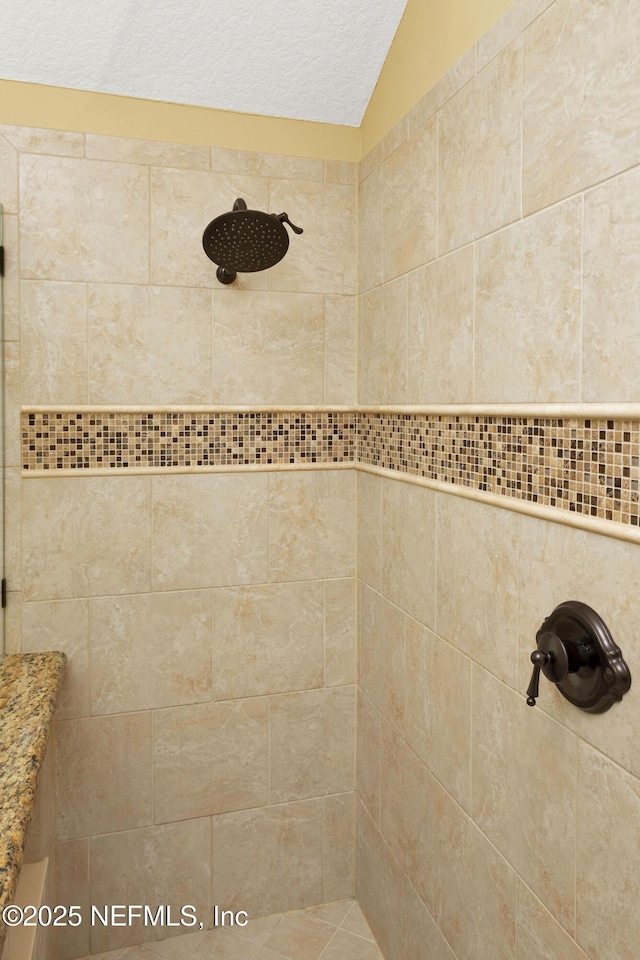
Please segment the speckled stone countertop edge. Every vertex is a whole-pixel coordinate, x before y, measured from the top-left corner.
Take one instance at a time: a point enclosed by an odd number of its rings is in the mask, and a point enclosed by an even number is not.
[[[59,688],[66,665],[66,657],[62,652],[50,652],[6,655],[0,664],[0,910],[14,899],[23,857],[26,834],[33,811],[39,774],[49,740]],[[0,955],[7,930],[0,921]]]

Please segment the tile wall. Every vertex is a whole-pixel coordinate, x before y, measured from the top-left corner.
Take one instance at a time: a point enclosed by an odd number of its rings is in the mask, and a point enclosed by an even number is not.
[[[6,291],[9,650],[65,649],[70,660],[59,712],[57,763],[57,898],[83,906],[108,903],[195,904],[207,924],[212,903],[258,916],[354,895],[355,597],[355,475],[343,465],[340,416],[324,441],[312,416],[301,423],[265,416],[257,432],[251,416],[241,438],[225,418],[217,435],[233,468],[250,437],[267,464],[292,446],[312,463],[324,458],[326,470],[251,473],[38,477],[23,476],[19,408],[39,403],[54,411],[62,405],[164,405],[144,426],[162,438],[162,452],[143,466],[185,465],[184,456],[175,460],[177,405],[326,404],[354,406],[356,165],[5,126],[0,129],[0,196],[5,207]],[[221,286],[201,246],[204,228],[240,196],[257,209],[288,213],[306,232],[292,241],[288,258],[268,273],[241,275],[232,287]],[[92,927],[85,923],[61,939],[58,960],[98,953],[150,939],[149,927]],[[127,456],[122,417],[115,425],[106,416],[98,458]],[[59,435],[61,457],[70,455],[68,429]],[[213,426],[201,418],[192,431],[195,437]]]
[[[640,675],[637,586],[640,575],[640,546],[392,479],[360,472],[358,478],[359,685],[358,694],[358,898],[387,960],[543,960],[633,960],[640,934],[637,918],[640,804],[639,702],[636,690],[602,717],[585,714],[563,700],[545,681],[535,710],[524,703],[536,630],[558,602],[579,598],[601,613],[624,652],[635,682]],[[365,415],[387,444],[371,443],[370,463],[420,473],[410,441],[424,441],[427,431],[414,436],[412,419],[384,408],[388,404],[539,404],[541,418],[548,403],[613,403],[639,400],[637,310],[640,268],[640,7],[620,0],[520,0],[360,164],[359,204],[360,244],[359,401],[381,409]],[[456,449],[474,474],[489,453],[461,443]],[[508,471],[511,449],[501,436],[495,462]],[[541,463],[537,481],[553,483],[553,462]],[[445,473],[452,444],[436,437]]]
[[[360,164],[357,184],[353,165],[10,127],[0,128],[0,167],[7,247],[8,513],[9,647],[63,647],[71,658],[58,730],[58,895],[74,902],[213,902],[263,914],[352,895],[355,813],[359,899],[387,960],[525,960],[633,960],[638,939],[640,775],[634,690],[605,716],[582,715],[545,684],[536,710],[523,702],[536,630],[558,601],[580,598],[602,613],[636,678],[640,667],[636,624],[639,545],[396,480],[384,441],[373,452],[390,471],[380,476],[325,463],[324,469],[218,473],[124,472],[116,476],[30,476],[22,470],[20,413],[127,406],[170,413],[181,405],[374,407],[365,416],[393,421],[396,405],[538,403],[602,404],[637,402],[637,321],[640,219],[639,12],[628,0],[520,0]],[[277,268],[221,288],[200,248],[202,229],[239,196],[260,209],[285,210],[306,229]],[[149,931],[81,929],[60,944],[60,960],[149,940]],[[625,524],[637,515],[636,473],[621,474],[629,482]],[[357,803],[354,798],[354,705],[357,700]],[[354,662],[356,571],[359,676]]]

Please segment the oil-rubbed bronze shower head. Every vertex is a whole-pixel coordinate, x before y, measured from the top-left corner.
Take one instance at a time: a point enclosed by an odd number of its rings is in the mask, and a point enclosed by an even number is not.
[[[203,235],[203,246],[206,254],[214,263],[218,264],[217,277],[220,282],[227,284],[235,280],[237,272],[255,272],[270,268],[281,260],[288,250],[289,238],[284,222],[288,223],[296,234],[301,234],[303,230],[291,223],[286,213],[276,215],[248,209],[244,200],[239,197],[235,202],[232,211],[220,215],[207,226]]]

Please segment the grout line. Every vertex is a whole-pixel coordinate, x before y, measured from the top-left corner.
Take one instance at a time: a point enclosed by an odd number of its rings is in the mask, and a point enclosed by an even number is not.
[[[471,376],[471,394],[473,402],[475,402],[476,396],[476,382],[477,334],[476,323],[477,301],[477,281],[478,259],[478,246],[476,242],[473,243],[472,307],[471,328],[472,339]]]
[[[520,136],[519,140],[520,154],[520,220],[524,220],[524,98],[525,80],[524,75],[525,71],[524,56],[524,43],[522,43],[520,51],[520,116],[519,122],[520,128]]]
[[[441,160],[440,151],[440,109],[436,114],[436,238],[436,260],[440,258],[440,167]]]
[[[580,297],[579,320],[579,341],[578,364],[578,395],[581,402],[583,401],[584,391],[584,378],[583,380],[585,343],[584,330],[584,265],[585,243],[585,212],[586,200],[584,192],[581,197],[581,220],[580,243]]]

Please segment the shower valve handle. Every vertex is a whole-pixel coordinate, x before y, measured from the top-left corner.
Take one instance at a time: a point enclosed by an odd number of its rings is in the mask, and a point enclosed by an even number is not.
[[[277,215],[277,219],[282,223],[286,222],[292,229],[296,234],[303,234],[303,229],[298,227],[291,222],[286,212],[284,212],[279,215]]]
[[[541,670],[547,678],[557,684],[565,679],[570,670],[570,660],[567,647],[561,638],[551,631],[540,632],[537,638],[538,648],[532,653],[530,658],[534,666],[533,672],[527,693],[527,702],[528,706],[534,706],[539,695],[539,678]]]
[[[527,691],[527,704],[534,707],[539,696],[539,681],[541,668],[549,662],[549,654],[541,650],[536,650],[531,655],[531,660],[534,665],[533,673]]]

